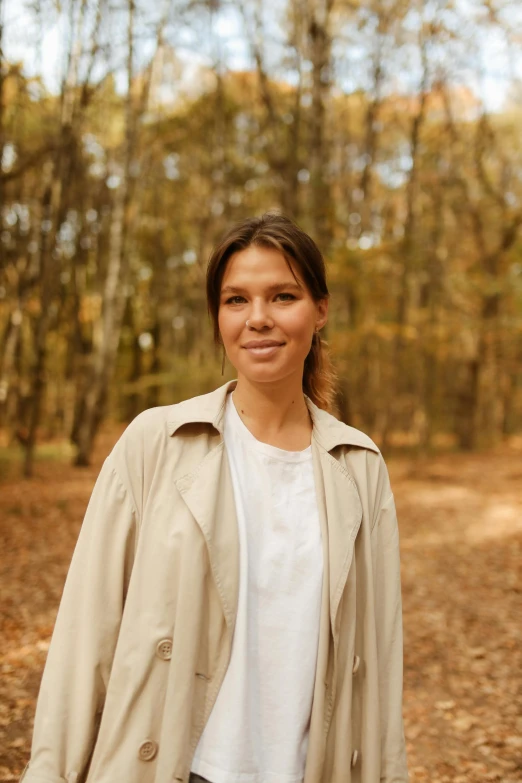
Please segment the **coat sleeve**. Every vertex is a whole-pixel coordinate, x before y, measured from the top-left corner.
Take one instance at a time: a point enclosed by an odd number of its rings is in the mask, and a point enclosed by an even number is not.
[[[383,489],[384,500],[377,504],[372,531],[372,550],[374,581],[376,629],[379,681],[379,691],[381,730],[381,783],[408,783],[408,774],[402,709],[403,687],[403,641],[399,533],[394,498],[388,483],[386,467],[382,465],[387,476]]]
[[[26,783],[81,783],[96,739],[96,731],[103,707],[137,540],[137,515],[129,494],[117,471],[113,452],[105,461],[92,492],[66,580],[38,696],[30,761],[21,779]]]

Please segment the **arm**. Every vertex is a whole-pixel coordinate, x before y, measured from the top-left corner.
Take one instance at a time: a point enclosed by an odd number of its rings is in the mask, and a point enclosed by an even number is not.
[[[23,776],[24,783],[78,783],[88,763],[95,740],[96,728],[103,706],[134,556],[137,516],[128,491],[116,469],[113,452],[105,461],[92,493],[71,563],[60,605],[38,697],[30,762]]]
[[[381,783],[408,783],[408,775],[402,709],[403,675],[403,643],[399,535],[394,499],[388,481],[385,481],[384,501],[378,504],[372,530],[372,551],[375,597],[376,629],[378,661],[381,726]]]

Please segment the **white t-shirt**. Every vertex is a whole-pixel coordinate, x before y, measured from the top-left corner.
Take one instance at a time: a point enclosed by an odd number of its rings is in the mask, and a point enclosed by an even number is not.
[[[323,567],[321,535],[314,483],[311,446],[302,451],[288,451],[258,441],[242,421],[229,394],[226,403],[224,437],[232,477],[239,533],[240,570],[238,608],[230,663],[213,709],[195,752],[191,770],[214,783],[301,783],[304,775],[318,646]]]

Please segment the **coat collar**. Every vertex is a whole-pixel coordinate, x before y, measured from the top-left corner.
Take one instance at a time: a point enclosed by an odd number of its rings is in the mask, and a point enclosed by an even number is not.
[[[168,431],[171,437],[181,426],[191,423],[207,423],[215,428],[223,436],[225,406],[227,394],[235,388],[238,380],[233,380],[226,383],[209,393],[190,398],[171,407],[168,418]],[[357,429],[342,423],[332,415],[317,406],[305,395],[305,399],[310,412],[313,424],[313,433],[315,438],[324,449],[329,452],[338,446],[344,445],[360,447],[379,453],[378,446],[366,435]]]

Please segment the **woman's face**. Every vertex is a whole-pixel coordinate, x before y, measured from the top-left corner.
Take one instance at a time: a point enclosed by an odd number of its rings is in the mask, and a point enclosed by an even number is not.
[[[222,281],[218,319],[221,336],[229,359],[239,373],[253,382],[272,382],[290,378],[293,374],[302,381],[304,362],[311,346],[314,330],[322,327],[327,321],[328,299],[315,302],[307,288],[297,265],[291,261],[292,270],[298,282],[294,278],[282,253],[277,250],[253,246],[230,256]]]

